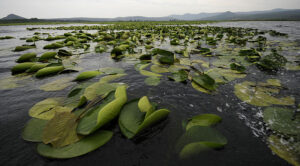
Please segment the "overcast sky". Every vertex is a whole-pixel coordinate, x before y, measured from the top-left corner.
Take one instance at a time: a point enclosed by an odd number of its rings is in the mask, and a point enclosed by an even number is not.
[[[0,0],[0,17],[3,17],[11,13],[13,13],[28,18],[34,17],[43,18],[55,18],[78,17],[89,17],[106,18],[124,16],[151,16],[156,17],[161,16],[165,16],[173,14],[196,13],[205,12],[242,11],[265,10],[277,8],[296,9],[300,9],[300,0]]]

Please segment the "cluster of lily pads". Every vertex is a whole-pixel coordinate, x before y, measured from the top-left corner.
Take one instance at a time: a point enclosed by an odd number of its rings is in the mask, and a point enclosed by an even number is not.
[[[163,79],[189,85],[198,91],[209,94],[217,93],[218,87],[234,80],[247,77],[249,67],[255,67],[265,73],[274,73],[285,69],[299,70],[300,66],[297,59],[288,59],[282,55],[282,48],[280,44],[275,44],[268,40],[269,37],[284,37],[288,35],[274,31],[263,31],[248,28],[218,27],[207,26],[203,27],[189,25],[185,26],[174,26],[145,23],[121,23],[102,26],[97,25],[89,26],[69,26],[42,28],[30,28],[27,30],[65,30],[72,31],[56,36],[35,32],[31,38],[24,38],[28,44],[15,47],[15,52],[36,48],[35,43],[41,40],[55,42],[46,45],[42,48],[50,51],[39,56],[34,53],[27,53],[22,55],[16,60],[18,64],[12,68],[12,74],[29,73],[39,78],[57,74],[79,71],[76,67],[76,63],[68,65],[65,60],[70,59],[75,56],[72,50],[83,50],[109,56],[117,62],[135,62],[134,69],[145,77],[145,84],[152,86],[158,86]],[[74,157],[90,151],[106,143],[111,138],[112,132],[105,130],[97,130],[119,115],[119,127],[126,138],[132,138],[151,125],[167,116],[169,111],[165,109],[156,110],[156,104],[149,102],[147,97],[127,102],[126,95],[126,87],[119,83],[109,83],[114,79],[125,76],[123,69],[109,68],[103,68],[79,73],[76,78],[70,78],[49,83],[39,88],[45,90],[60,90],[53,86],[64,84],[68,85],[72,79],[78,83],[66,97],[47,99],[36,104],[28,113],[33,117],[25,127],[23,138],[30,141],[43,142],[38,145],[38,151],[41,155],[56,158],[65,158]],[[192,119],[187,125],[186,131],[176,150],[183,158],[192,154],[196,154],[205,149],[220,148],[228,142],[224,137],[210,126],[217,123],[220,118],[215,115],[201,115]],[[249,104],[262,107],[276,105],[295,106],[295,99],[291,96],[281,97],[279,93],[284,88],[279,80],[271,79],[264,82],[255,82],[245,81],[235,85],[235,95],[241,100]],[[283,154],[283,147],[276,147],[270,144],[271,149],[278,155],[291,163],[299,163],[299,158],[291,157],[300,154],[297,150]],[[108,74],[95,83],[84,82],[86,80],[103,74]],[[203,117],[215,119],[213,123],[202,122]],[[286,139],[292,136],[275,128],[270,128],[284,134]],[[267,125],[272,125],[266,118],[270,118],[268,110],[264,120]],[[278,143],[277,136],[271,135],[270,140]],[[106,114],[105,107],[113,110],[111,114]],[[80,154],[77,149],[87,145]],[[194,138],[184,138],[193,135],[202,135]],[[300,117],[296,117],[297,125],[290,125],[293,127],[297,126]],[[284,119],[288,125],[295,123]],[[98,30],[94,33],[89,33],[88,30]],[[91,141],[94,146],[87,146]],[[73,129],[66,132],[66,128]],[[277,119],[281,124],[281,119]],[[213,135],[218,137],[209,137]],[[102,141],[95,142],[98,139]]]

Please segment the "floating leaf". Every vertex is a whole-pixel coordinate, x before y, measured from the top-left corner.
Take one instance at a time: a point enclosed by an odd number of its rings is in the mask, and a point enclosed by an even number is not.
[[[72,77],[63,77],[65,78],[58,79],[49,83],[45,84],[41,86],[40,87],[39,89],[46,91],[56,91],[64,89],[67,87],[72,85],[73,84],[75,83],[71,82],[73,79]]]
[[[140,103],[140,107],[145,111],[148,110],[148,113],[140,111],[139,104],[139,100],[133,100],[125,104],[121,111],[119,118],[119,124],[121,131],[123,135],[130,139],[147,128],[151,126],[165,118],[166,118],[170,111],[165,109],[155,110],[157,111],[151,111],[151,109],[146,109],[151,107],[143,105],[148,102],[145,101],[145,96]]]
[[[162,75],[155,73],[145,70],[140,70],[140,74],[144,75],[145,76],[154,77],[158,77],[162,76]]]
[[[104,145],[105,144],[112,138],[113,132],[110,131],[100,130],[93,134],[85,137],[83,138],[79,141],[73,144],[68,145],[60,148],[54,148],[49,145],[46,145],[42,143],[37,145],[37,150],[40,155],[50,158],[57,158],[62,159],[75,157],[83,155],[92,151]]]
[[[160,78],[155,76],[151,76],[151,77],[146,78],[144,82],[148,85],[151,86],[156,86],[160,84]]]
[[[27,141],[36,142],[42,142],[42,134],[45,127],[48,122],[47,120],[38,119],[36,118],[31,118],[26,124],[23,130],[22,134],[22,138]]]
[[[99,82],[102,83],[108,83],[114,80],[124,76],[128,74],[115,74],[113,75],[108,75],[101,78]]]
[[[209,94],[212,93],[210,91],[205,89],[206,88],[203,88],[196,83],[194,82],[190,83],[192,84],[192,87],[198,91]]]
[[[90,79],[99,75],[102,74],[101,72],[97,71],[87,71],[80,73],[76,78],[75,80],[77,81],[81,81],[85,80]]]
[[[43,143],[46,144],[51,143],[54,148],[62,147],[67,145],[72,144],[80,140],[80,136],[77,135],[76,129],[78,124],[77,119],[78,118],[75,114],[68,112],[58,112],[60,113],[56,113],[54,117],[47,123],[44,129],[42,139],[43,137]]]
[[[173,75],[168,77],[170,78],[170,79],[175,81],[176,82],[185,82],[188,78],[188,73],[184,70],[182,69],[177,72],[171,74]]]
[[[234,80],[239,78],[243,78],[246,77],[246,74],[243,74],[238,71],[233,70],[229,69],[215,68],[211,69],[210,69],[207,71],[205,73],[212,77],[217,83],[226,83]]]
[[[47,52],[43,54],[42,54],[40,58],[39,59],[40,62],[47,61],[51,59],[54,59],[57,54],[56,52]]]
[[[22,73],[29,69],[34,65],[36,64],[33,62],[23,62],[25,63],[21,63],[14,66],[11,70],[13,75],[16,74]]]
[[[295,98],[289,96],[280,98],[273,97],[273,95],[277,94],[279,91],[280,87],[276,86],[272,86],[272,84],[270,84],[266,83],[271,87],[261,86],[259,85],[260,83],[257,84],[253,82],[245,81],[245,82],[238,84],[235,85],[235,90],[234,92],[237,97],[243,101],[244,101],[252,105],[259,106],[269,106],[274,104],[275,105],[294,105]]]
[[[135,64],[135,70],[138,71],[142,70],[151,64],[149,63],[139,63]]]
[[[227,139],[220,133],[216,130],[210,127],[206,126],[193,126],[186,131],[185,134],[180,137],[177,143],[175,148],[176,150],[180,155],[182,157],[186,158],[191,156],[192,155],[197,155],[193,153],[196,153],[204,151],[202,150],[220,148],[226,145],[227,143]],[[201,146],[198,145],[200,144]],[[202,146],[207,146],[205,147]]]
[[[99,105],[97,105],[89,110],[88,111],[80,120],[77,129],[77,133],[84,135],[87,135],[91,133],[97,124],[97,117],[100,110],[107,104],[111,102],[115,99],[114,92],[116,91],[111,91],[113,92],[109,92],[109,94],[103,99]],[[85,109],[84,107],[83,109]]]
[[[194,126],[210,126],[214,125],[218,123],[222,120],[221,117],[218,116],[214,114],[200,114],[202,115],[195,116],[191,118],[188,122],[187,127],[186,125],[186,130],[187,130]]]
[[[36,59],[36,53],[27,53],[22,55],[17,59],[17,63],[28,62],[34,61],[33,60],[35,57]]]
[[[115,83],[105,83],[97,82],[91,85],[86,88],[83,95],[89,100],[93,100],[94,98],[98,96],[103,95],[110,92],[114,90],[119,86],[124,85],[125,84]]]
[[[53,118],[56,112],[71,112],[72,110],[72,108],[67,107],[63,107],[62,105],[64,98],[49,98],[35,104],[29,111],[29,115],[32,117],[38,118],[41,119],[49,120]]]
[[[158,65],[152,65],[151,67],[151,71],[157,73],[166,73],[170,71],[166,68],[162,67]]]
[[[22,75],[18,75],[10,76],[6,77],[0,80],[0,90],[12,89],[14,88],[21,87],[25,86],[24,83],[22,83],[18,82],[26,79],[27,79],[31,77],[30,75],[26,75],[20,74]]]
[[[300,166],[300,152],[299,150],[300,144],[299,142],[295,143],[285,143],[288,141],[281,141],[281,139],[274,135],[271,135],[268,139],[270,149],[277,155],[288,162],[289,163],[295,166]]]
[[[41,69],[46,67],[50,64],[44,63],[37,63],[33,65],[30,69],[26,70],[27,73],[32,73],[36,72]]]
[[[120,68],[106,67],[108,68],[101,68],[98,70],[106,74],[123,74],[124,73],[124,69]]]
[[[204,74],[200,75],[194,76],[193,75],[192,80],[200,86],[208,90],[214,91],[215,90],[216,90],[215,80],[208,75],[207,74]]]
[[[276,131],[280,133],[291,135],[299,135],[300,133],[300,118],[296,116],[295,118],[294,115],[294,110],[290,109],[283,108],[277,107],[269,107],[265,109],[263,113],[264,121],[271,129]]]
[[[48,67],[41,69],[37,72],[35,76],[38,78],[47,76],[57,74],[65,69],[64,68],[63,66],[54,66],[52,67]]]

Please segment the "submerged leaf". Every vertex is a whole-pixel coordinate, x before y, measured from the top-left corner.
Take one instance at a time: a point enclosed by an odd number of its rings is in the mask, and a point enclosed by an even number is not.
[[[98,70],[106,74],[123,74],[124,73],[124,69],[120,68],[106,67],[108,68],[101,68]]]
[[[72,85],[73,84],[75,83],[71,82],[73,79],[72,77],[63,77],[65,78],[58,79],[49,83],[45,84],[41,86],[40,87],[39,89],[46,91],[56,91],[61,90],[67,87]]]
[[[78,124],[77,119],[78,118],[75,114],[68,112],[62,112],[60,113],[56,113],[54,117],[47,124],[44,129],[43,134],[43,143],[47,144],[51,143],[54,148],[62,147],[76,142],[80,140],[80,136],[77,135],[76,129]]]
[[[152,76],[147,78],[146,78],[144,82],[148,85],[151,86],[156,86],[160,84],[160,77]]]
[[[113,132],[104,130],[101,130],[83,138],[79,141],[73,144],[68,145],[60,148],[54,148],[49,145],[46,145],[42,143],[38,145],[37,150],[40,155],[50,158],[57,158],[62,159],[75,157],[83,155],[92,151],[104,145],[105,144],[112,138]]]
[[[216,124],[220,122],[221,121],[221,117],[218,116],[214,114],[200,114],[202,115],[195,116],[191,118],[188,122],[187,127],[186,125],[186,130],[187,130],[192,127],[195,126],[211,126]]]

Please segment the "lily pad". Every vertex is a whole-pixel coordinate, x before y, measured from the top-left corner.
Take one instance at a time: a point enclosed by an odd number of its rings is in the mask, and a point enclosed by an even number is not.
[[[273,96],[279,93],[280,87],[276,86],[272,86],[272,84],[266,83],[262,84],[263,86],[260,85],[253,82],[245,81],[245,82],[238,84],[235,85],[235,90],[234,92],[237,97],[241,100],[249,104],[257,106],[261,106],[280,105],[294,105],[295,99],[291,96],[279,98]],[[266,87],[267,84],[270,87]]]
[[[292,165],[297,166],[299,166],[300,164],[300,151],[299,146],[300,148],[300,144],[299,142],[295,143],[285,143],[287,142],[286,140],[282,141],[281,139],[274,135],[271,135],[268,139],[270,149],[277,155]]]
[[[159,77],[163,75],[155,73],[145,70],[140,70],[140,74],[145,75],[143,76],[154,77]]]
[[[248,75],[239,72],[239,71],[228,69],[216,68],[212,68],[214,69],[210,69],[205,72],[207,74],[213,78],[217,83],[226,83],[234,80],[239,78],[243,78],[247,76]]]
[[[113,136],[113,132],[104,130],[99,130],[93,134],[83,138],[79,141],[73,144],[64,147],[58,148],[51,147],[50,145],[46,145],[42,143],[37,145],[37,150],[39,154],[45,157],[62,159],[71,158],[83,155],[92,151],[102,146],[108,142],[112,137]]]
[[[37,78],[45,77],[46,76],[53,75],[57,74],[65,69],[63,66],[54,66],[52,67],[47,67],[39,70],[35,75]]]
[[[118,86],[121,86],[125,84],[117,83],[107,83],[97,82],[89,86],[84,90],[84,94],[83,94],[88,100],[92,100],[98,96],[103,95],[110,92],[115,90]]]
[[[165,73],[169,72],[168,68],[165,68],[158,65],[152,65],[151,67],[151,71],[157,73]]]
[[[67,87],[72,85],[73,84],[75,83],[71,82],[73,79],[72,77],[63,77],[65,78],[58,79],[49,83],[45,84],[41,86],[40,87],[39,89],[46,91],[56,91],[64,89]]]
[[[32,62],[34,58],[35,60],[36,56],[36,53],[27,53],[22,55],[17,59],[17,63],[28,62]]]
[[[16,74],[22,73],[29,69],[34,65],[36,64],[33,62],[23,62],[25,63],[21,63],[14,66],[11,70],[13,75]]]
[[[49,98],[35,104],[29,111],[29,115],[32,117],[34,117],[40,119],[49,120],[53,118],[56,112],[71,112],[72,110],[72,108],[66,107],[62,107],[64,98]]]
[[[212,114],[200,114],[202,115],[195,116],[190,119],[187,124],[186,129],[187,130],[194,126],[210,126],[214,125],[218,123],[222,120],[218,115]]]
[[[33,73],[36,72],[41,69],[46,67],[50,64],[44,63],[37,63],[36,64],[35,63],[32,67],[25,72],[29,73]]]
[[[160,78],[155,76],[151,76],[151,77],[146,78],[144,82],[148,85],[151,86],[156,86],[160,84]]]
[[[170,79],[175,81],[176,82],[185,82],[188,78],[188,73],[184,70],[182,69],[177,72],[171,74],[173,75],[168,77],[170,78]]]
[[[115,74],[113,75],[108,75],[101,78],[99,82],[102,83],[108,83],[114,80],[124,76],[128,74]]]
[[[70,112],[56,112],[54,117],[49,121],[47,123],[43,131],[42,139],[45,144],[51,143],[54,148],[57,148],[72,144],[80,140],[81,136],[77,135],[76,129],[78,124],[76,115]]]
[[[170,111],[165,109],[155,110],[154,112],[152,108],[148,106],[147,101],[146,103],[141,101],[141,102],[145,104],[139,104],[139,100],[133,100],[125,104],[121,111],[119,118],[119,124],[121,131],[123,135],[130,139],[145,129],[151,126],[167,117]],[[140,110],[139,105],[143,105],[146,106],[143,110],[148,112],[144,112]]]
[[[300,118],[296,116],[295,118],[294,115],[294,110],[290,109],[283,108],[277,107],[269,107],[265,109],[263,113],[264,121],[271,129],[280,133],[281,133],[289,135],[299,135],[300,133]]]
[[[40,62],[47,61],[51,59],[54,59],[57,54],[56,52],[47,52],[43,54],[42,54],[40,58],[39,59]]]
[[[31,118],[26,124],[23,130],[22,134],[22,138],[27,141],[36,142],[42,142],[42,134],[45,127],[48,121],[46,120],[39,119],[35,118]]]
[[[98,70],[106,74],[123,74],[124,73],[124,69],[120,68],[106,67],[108,68],[101,68]]]
[[[75,80],[77,81],[81,81],[85,80],[90,79],[97,76],[102,74],[102,72],[98,71],[87,71],[80,73],[76,78]]]
[[[192,80],[200,86],[206,89],[211,91],[215,91],[216,89],[215,80],[208,75],[207,74],[204,74],[200,75],[194,76],[193,75]]]

